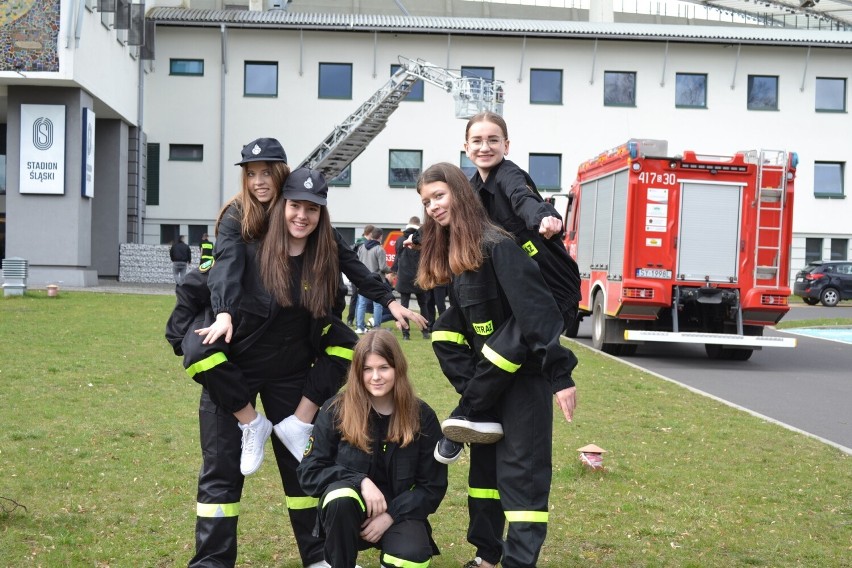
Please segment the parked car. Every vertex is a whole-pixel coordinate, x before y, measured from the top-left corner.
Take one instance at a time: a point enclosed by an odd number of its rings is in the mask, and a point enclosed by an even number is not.
[[[831,307],[836,306],[839,301],[852,299],[852,261],[816,261],[810,263],[796,275],[793,291],[795,295],[802,297],[803,301],[809,305],[816,305],[819,301],[825,306]]]

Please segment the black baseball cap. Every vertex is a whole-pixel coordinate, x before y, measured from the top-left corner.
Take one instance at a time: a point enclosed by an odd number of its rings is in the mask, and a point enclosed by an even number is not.
[[[243,159],[234,165],[241,165],[252,162],[264,161],[269,162],[287,162],[287,156],[282,146],[278,140],[274,138],[259,138],[247,144],[243,147],[241,154]]]
[[[289,174],[284,184],[281,196],[285,199],[300,201],[309,201],[323,206],[327,205],[327,197],[328,187],[325,178],[321,172],[304,167],[296,169]]]

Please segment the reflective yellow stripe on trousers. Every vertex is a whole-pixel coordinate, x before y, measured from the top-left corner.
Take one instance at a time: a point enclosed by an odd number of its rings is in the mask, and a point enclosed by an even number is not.
[[[226,362],[227,358],[223,352],[217,352],[202,360],[195,363],[187,368],[186,372],[190,377],[194,377],[197,373],[207,371],[222,363]]]
[[[211,504],[198,502],[197,505],[197,517],[214,518],[235,517],[239,516],[240,508],[240,503],[224,503],[220,504],[214,503]]]
[[[299,510],[308,509],[316,507],[318,503],[318,499],[314,497],[310,497],[306,496],[302,497],[294,497],[286,496],[286,502],[287,508],[293,510]]]
[[[414,562],[406,560],[387,554],[382,554],[382,565],[387,567],[410,568],[427,568],[431,564],[431,559],[424,562]]]
[[[508,522],[519,522],[542,523],[547,523],[549,513],[545,511],[505,511],[505,516]]]
[[[500,499],[498,489],[477,488],[469,487],[468,492],[469,497],[479,499],[493,499],[498,500]]]
[[[327,494],[325,499],[322,504],[323,508],[327,506],[329,502],[335,499],[348,497],[356,500],[364,513],[366,510],[365,504],[360,496],[354,489],[348,488],[341,488],[330,492]]]

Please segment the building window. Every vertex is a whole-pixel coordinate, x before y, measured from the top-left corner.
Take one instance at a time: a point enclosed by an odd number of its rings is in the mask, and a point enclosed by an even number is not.
[[[479,67],[463,66],[461,69],[461,75],[464,77],[478,77],[490,81],[494,80],[494,67]]]
[[[846,112],[846,79],[838,78],[820,78],[816,78],[815,110],[819,112]]]
[[[392,187],[415,187],[422,168],[422,151],[416,150],[389,150],[389,185]]]
[[[461,151],[460,154],[459,166],[469,180],[478,172],[476,167],[464,151]]]
[[[318,94],[319,98],[330,99],[352,99],[352,64],[334,63],[319,63],[319,81]]]
[[[831,260],[840,261],[846,261],[848,252],[848,239],[842,238],[831,238]]]
[[[160,143],[148,143],[146,147],[147,153],[146,193],[146,205],[159,205],[160,175]]]
[[[814,197],[844,198],[844,163],[838,162],[815,162],[814,169]]]
[[[557,154],[529,154],[529,173],[539,190],[548,190],[552,191],[561,189],[561,155]]]
[[[345,168],[342,172],[332,179],[328,181],[328,186],[351,186],[351,164]]]
[[[188,225],[188,240],[187,244],[191,246],[199,246],[203,235],[208,232],[208,225]]]
[[[199,144],[169,144],[169,161],[203,161],[203,145]]]
[[[418,79],[413,85],[411,90],[407,96],[403,101],[424,101],[424,82]],[[391,75],[394,75],[402,66],[398,64],[391,64]]]
[[[679,108],[707,108],[707,74],[677,73],[675,81],[675,105]]]
[[[604,106],[636,106],[636,72],[624,72],[604,71]]]
[[[277,89],[278,85],[278,64],[273,62],[245,61],[244,70],[244,96],[271,97],[277,97],[278,93]]]
[[[749,75],[748,79],[747,110],[778,110],[778,76],[769,76]]]
[[[530,104],[562,104],[562,86],[563,74],[562,70],[544,69],[530,69]]]
[[[204,76],[204,60],[200,59],[170,59],[170,75],[191,76]]]
[[[160,224],[160,244],[171,245],[178,241],[180,234],[180,225],[174,224]]]
[[[805,247],[805,260],[806,264],[813,262],[822,260],[823,238],[806,238]]]

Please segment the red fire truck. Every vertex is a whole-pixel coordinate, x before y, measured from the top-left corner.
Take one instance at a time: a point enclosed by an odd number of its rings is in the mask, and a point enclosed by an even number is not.
[[[706,156],[691,151],[669,158],[666,140],[633,139],[582,164],[568,196],[565,245],[578,264],[581,275],[580,317],[592,316],[594,347],[616,355],[631,355],[643,341],[703,343],[709,358],[747,361],[755,350],[765,347],[794,347],[795,339],[763,336],[764,327],[778,322],[788,310],[793,191],[797,154],[778,150],[743,151],[730,156]]]

